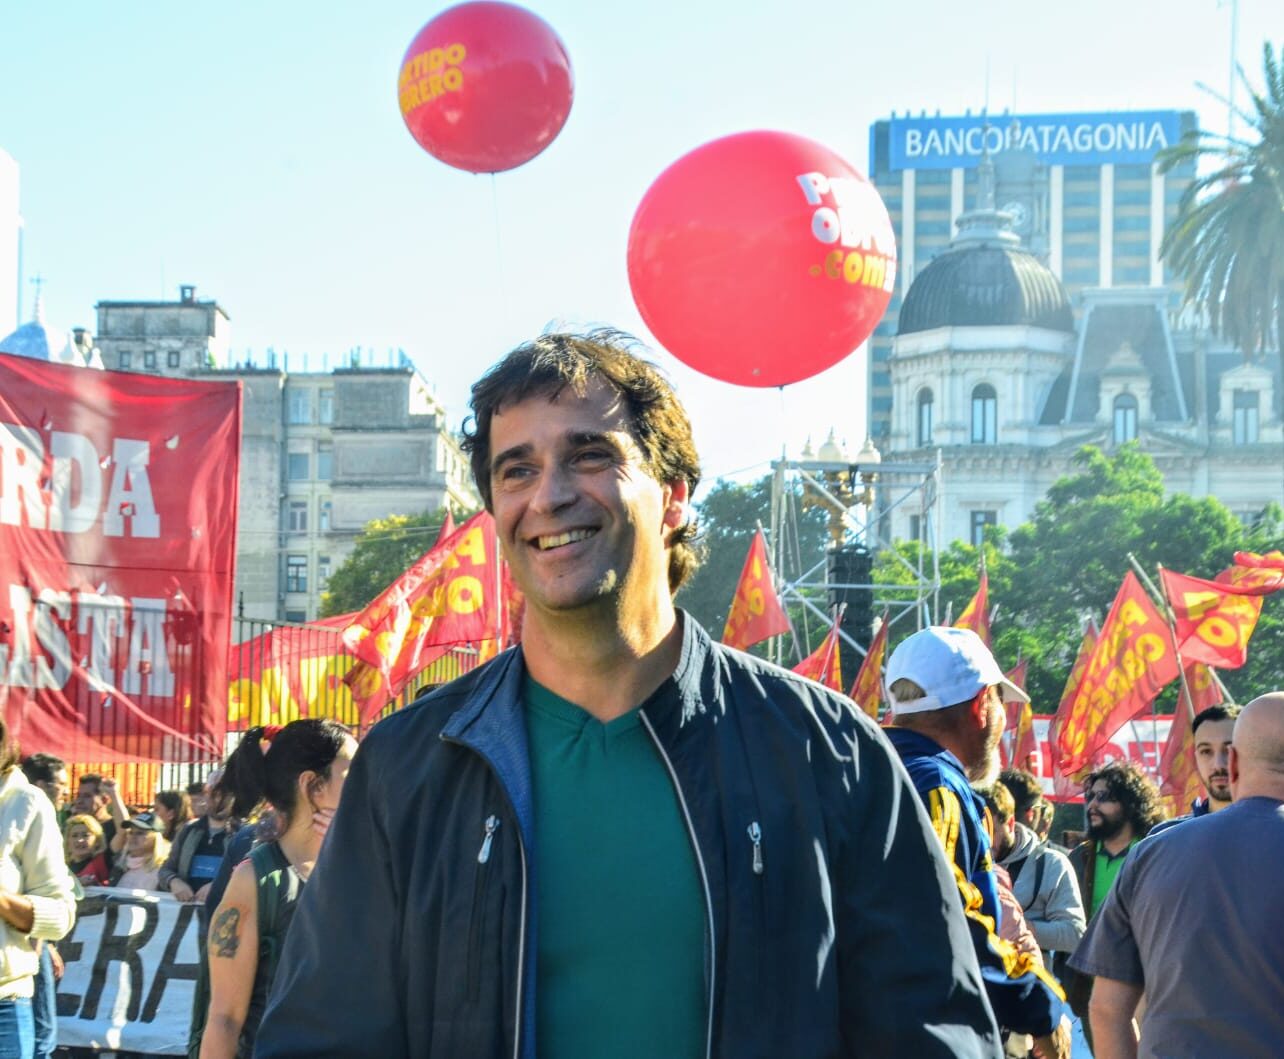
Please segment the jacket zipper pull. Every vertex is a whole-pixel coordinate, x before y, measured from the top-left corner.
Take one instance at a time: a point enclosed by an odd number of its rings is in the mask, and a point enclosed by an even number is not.
[[[494,834],[500,824],[499,818],[493,814],[486,818],[484,825],[484,838],[478,854],[477,860],[479,864],[484,864],[489,860]]]
[[[758,821],[753,821],[748,828],[748,834],[753,845],[752,854],[752,870],[755,875],[761,875],[764,871],[764,867],[761,843],[761,831]]]

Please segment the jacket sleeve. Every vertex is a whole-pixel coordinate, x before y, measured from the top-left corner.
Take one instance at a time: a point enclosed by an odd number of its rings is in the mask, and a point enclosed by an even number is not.
[[[1054,850],[1044,848],[1040,855],[1044,858],[1045,868],[1041,894],[1036,896],[1035,901],[1026,917],[1042,950],[1073,952],[1086,929],[1086,920],[1077,881],[1069,863],[1063,855]]]
[[[64,859],[62,843],[53,806],[43,795],[36,792],[34,796],[34,811],[22,844],[22,865],[23,893],[33,904],[33,922],[30,937],[53,941],[59,940],[69,932],[75,920],[76,908],[75,886]]]
[[[181,848],[193,824],[189,822],[177,833],[164,863],[158,871],[157,880],[157,889],[169,893],[171,881],[178,875],[178,866]]]
[[[381,781],[378,759],[379,732],[372,732],[357,752],[335,816],[316,865],[296,909],[255,1046],[255,1056],[264,1059],[289,1056],[304,1059],[334,1059],[364,1054],[394,1059],[410,1054],[406,1040],[399,936],[405,903],[395,884],[390,861],[401,854],[389,843],[384,799],[391,796]]]
[[[977,962],[944,854],[900,760],[873,723],[862,716],[854,719],[855,731],[848,738],[836,770],[819,759],[820,779],[835,782],[826,799],[845,810],[837,826],[844,829],[835,876],[835,919],[844,1054],[980,1057],[1001,1055],[999,1035],[985,997]]]
[[[981,969],[987,995],[998,1023],[1003,1028],[1040,1037],[1052,1032],[1065,1012],[1064,995],[1053,977],[1028,954],[1018,952],[1012,944],[999,937],[994,917],[987,914],[982,892],[958,864],[956,855],[963,811],[958,798],[948,787],[936,787],[921,793],[928,806],[932,827],[949,857],[949,864]]]

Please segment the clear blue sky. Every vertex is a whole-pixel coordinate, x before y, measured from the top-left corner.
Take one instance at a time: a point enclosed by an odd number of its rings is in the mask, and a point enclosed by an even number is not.
[[[655,176],[682,153],[720,135],[751,128],[777,128],[811,136],[865,170],[869,124],[893,112],[980,109],[989,86],[990,108],[1034,112],[1146,109],[1197,109],[1203,127],[1225,130],[1226,109],[1196,87],[1201,81],[1226,91],[1231,9],[1212,0],[1084,0],[1069,6],[1004,0],[821,4],[714,0],[617,4],[551,0],[529,4],[557,29],[570,51],[576,79],[575,105],[559,140],[527,166],[492,179],[451,170],[420,150],[403,127],[394,90],[400,57],[421,25],[446,6],[402,2],[321,5],[288,1],[167,4],[11,1],[0,16],[5,46],[0,143],[21,165],[26,275],[46,275],[46,316],[56,327],[93,326],[96,300],[176,297],[180,282],[218,300],[231,316],[233,349],[335,355],[356,345],[406,348],[436,387],[455,425],[465,412],[468,384],[504,351],[554,321],[612,323],[647,337],[628,290],[625,251],[632,211]],[[742,389],[702,378],[658,351],[691,409],[709,478],[753,468],[760,473],[785,444],[795,455],[808,433],[820,441],[831,423],[858,448],[864,413],[851,406],[860,367],[854,358],[785,392]],[[1263,40],[1284,41],[1276,0],[1240,0],[1239,57],[1250,77],[1258,74]]]

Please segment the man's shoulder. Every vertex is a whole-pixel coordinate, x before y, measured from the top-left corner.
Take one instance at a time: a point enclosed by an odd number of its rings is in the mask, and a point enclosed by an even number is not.
[[[886,730],[888,738],[904,764],[917,790],[923,794],[930,790],[943,787],[950,789],[970,802],[972,792],[964,774],[954,765],[952,758],[941,746],[929,738],[909,729],[892,726]]]

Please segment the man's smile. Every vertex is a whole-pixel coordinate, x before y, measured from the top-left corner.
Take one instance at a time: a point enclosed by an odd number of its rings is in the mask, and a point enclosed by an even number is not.
[[[563,547],[569,544],[588,539],[598,532],[596,528],[581,528],[571,530],[558,534],[542,535],[535,538],[534,542],[539,551],[547,551]]]

